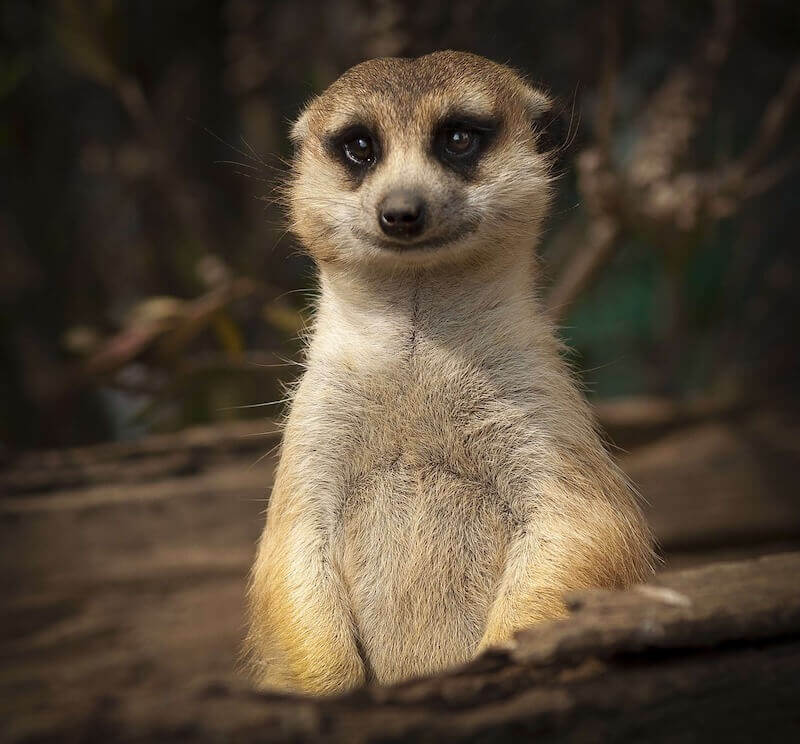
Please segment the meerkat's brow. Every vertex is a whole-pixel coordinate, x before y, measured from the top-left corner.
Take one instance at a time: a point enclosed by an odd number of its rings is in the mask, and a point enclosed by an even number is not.
[[[352,110],[340,110],[333,113],[328,119],[327,125],[324,128],[324,137],[333,138],[339,137],[351,131],[366,130],[373,132],[378,128],[377,123],[371,115],[350,109]]]
[[[356,136],[364,133],[374,135],[375,129],[367,123],[360,119],[354,118],[333,128],[326,136],[327,140],[337,143],[349,137]]]
[[[500,126],[500,119],[492,112],[470,108],[454,107],[447,111],[439,118],[438,127],[459,126],[466,126],[479,131],[494,131]]]

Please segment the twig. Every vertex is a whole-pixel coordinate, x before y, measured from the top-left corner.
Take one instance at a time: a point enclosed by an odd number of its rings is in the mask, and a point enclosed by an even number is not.
[[[721,196],[744,198],[747,193],[757,194],[762,192],[765,188],[759,187],[754,190],[752,181],[754,177],[771,186],[792,169],[793,165],[781,163],[764,170],[759,174],[755,172],[778,143],[792,115],[800,102],[800,61],[790,68],[778,93],[770,100],[761,119],[753,141],[743,156],[733,163],[727,166],[716,179],[710,178],[709,199],[717,199]]]
[[[595,135],[597,146],[602,155],[604,160],[609,161],[613,126],[617,105],[616,93],[618,77],[620,42],[619,19],[619,0],[607,0],[604,6],[604,48],[602,73],[600,83],[600,93],[595,118]]]

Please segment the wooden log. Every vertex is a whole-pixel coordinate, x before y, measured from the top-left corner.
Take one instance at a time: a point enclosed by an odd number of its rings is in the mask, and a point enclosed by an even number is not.
[[[0,475],[0,731],[0,741],[288,741],[292,740],[371,741],[433,740],[652,741],[788,739],[798,722],[800,558],[795,555],[660,574],[651,586],[626,593],[590,592],[571,598],[571,619],[524,633],[512,647],[489,654],[466,668],[391,689],[370,689],[339,700],[315,701],[253,693],[237,668],[246,577],[262,522],[274,460],[256,461],[277,439],[245,436],[273,428],[252,422],[88,449],[26,455]],[[756,556],[784,546],[800,548],[800,503],[795,481],[799,452],[796,422],[767,411],[732,419],[705,421],[673,432],[620,458],[649,501],[649,515],[671,565],[694,566],[719,555]]]
[[[420,741],[518,741],[557,742],[796,741],[800,731],[797,691],[800,671],[800,594],[797,590],[800,555],[795,553],[663,575],[655,584],[625,592],[585,592],[572,598],[573,617],[523,632],[507,649],[491,652],[470,665],[435,678],[410,682],[393,688],[366,689],[335,700],[316,700],[256,693],[242,686],[212,681],[194,689],[178,687],[155,699],[133,701],[110,689],[76,727],[39,729],[36,735],[54,740],[108,741],[367,742]]]

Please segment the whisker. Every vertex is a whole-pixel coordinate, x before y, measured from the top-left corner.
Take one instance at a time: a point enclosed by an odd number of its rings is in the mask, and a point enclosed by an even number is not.
[[[212,163],[218,165],[230,165],[253,169],[257,171],[261,169],[261,165],[254,165],[246,163],[242,163],[238,161],[228,160],[217,160]]]
[[[266,166],[264,159],[255,149],[251,143],[245,138],[243,134],[240,134],[240,138],[243,144],[257,161],[262,164]]]
[[[234,171],[234,174],[240,176],[253,180],[263,182],[269,182],[269,179],[255,176],[251,174],[240,172],[242,171]]]
[[[242,405],[240,406],[225,407],[217,409],[217,411],[225,411],[256,408],[263,407],[285,403],[291,401],[290,397],[278,400],[264,403]]]
[[[254,362],[249,362],[250,365],[255,366],[261,368],[279,368],[291,366],[296,366],[294,365],[298,363],[285,362],[287,363],[282,363],[266,364]]]
[[[259,162],[257,159],[226,141],[207,127],[192,119],[193,118],[188,118],[189,121],[197,126],[201,127],[207,134],[215,139],[220,143],[224,145],[248,160],[252,160],[255,162]]]
[[[276,445],[271,448],[257,459],[257,460],[248,467],[248,471],[257,465],[267,457],[274,453],[276,449],[280,448],[281,442],[279,441]]]

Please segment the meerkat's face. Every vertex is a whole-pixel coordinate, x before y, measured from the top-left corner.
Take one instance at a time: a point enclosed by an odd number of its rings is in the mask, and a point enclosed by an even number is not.
[[[512,70],[472,54],[441,52],[416,59],[375,59],[353,67],[308,105],[292,130],[297,150],[289,194],[292,228],[318,261],[350,264],[379,263],[392,267],[422,267],[442,262],[468,260],[516,245],[529,245],[535,240],[550,198],[550,159],[544,133],[552,118],[550,101]]]

